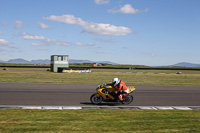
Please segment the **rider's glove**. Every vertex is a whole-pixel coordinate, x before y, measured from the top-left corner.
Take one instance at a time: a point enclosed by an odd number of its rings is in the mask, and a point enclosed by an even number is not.
[[[103,88],[106,88],[106,84],[102,83],[104,84],[101,84],[102,89]]]

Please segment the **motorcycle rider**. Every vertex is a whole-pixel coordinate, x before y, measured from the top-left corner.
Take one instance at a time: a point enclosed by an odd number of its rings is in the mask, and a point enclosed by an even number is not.
[[[114,86],[112,87],[115,88],[115,91],[110,94],[113,95],[117,100],[117,98],[121,101],[123,101],[123,98],[121,97],[125,97],[128,93],[128,89],[126,85],[123,81],[118,79],[119,78],[114,78],[111,84],[106,84],[106,86],[110,85]]]

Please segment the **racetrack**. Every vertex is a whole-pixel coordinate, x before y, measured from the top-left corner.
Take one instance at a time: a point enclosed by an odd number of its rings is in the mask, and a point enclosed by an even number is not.
[[[0,83],[0,105],[23,105],[46,106],[95,106],[90,103],[90,97],[96,90],[97,84],[87,84],[57,83]],[[200,86],[181,86],[151,85],[135,85],[136,90],[133,94],[134,98],[133,102],[127,106],[200,106]],[[104,103],[101,105],[107,106],[112,105],[123,106],[125,105],[108,103]]]

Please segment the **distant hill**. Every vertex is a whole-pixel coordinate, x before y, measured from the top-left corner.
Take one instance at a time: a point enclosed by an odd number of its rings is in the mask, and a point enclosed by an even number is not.
[[[4,61],[0,60],[0,63],[4,63],[15,64],[50,64],[50,60],[47,59],[43,60],[42,59],[36,60],[27,61],[27,60],[20,58],[16,58],[18,59],[11,59],[7,61]]]
[[[11,59],[7,61],[0,60],[0,63],[4,63],[17,64],[50,64],[50,60],[48,59],[41,59],[28,61],[24,59],[20,58],[16,58],[18,59]],[[96,63],[109,64],[116,65],[118,64],[113,62],[107,61],[95,61],[87,60],[83,60],[69,59],[69,62],[70,64],[75,63]],[[168,65],[173,67],[175,66],[186,67],[200,67],[200,64],[197,64],[185,62],[181,62],[173,65]]]
[[[6,63],[6,61],[0,60],[0,63]]]
[[[11,59],[6,62],[6,63],[19,64],[30,64],[30,62],[21,58],[17,58],[19,59]]]
[[[37,60],[31,60],[30,64],[50,64],[50,60],[46,59],[43,60],[41,59]]]
[[[28,61],[24,59],[20,58],[16,58],[18,59],[11,59],[7,61],[4,61],[0,60],[0,63],[4,63],[17,64],[50,64],[50,60],[48,59],[41,59]],[[112,65],[118,64],[113,62],[107,61],[95,61],[85,60],[81,60],[69,59],[69,62],[70,64],[75,63],[97,63],[110,64],[114,64]]]
[[[86,60],[81,60],[69,59],[69,62],[70,64],[75,63],[94,63],[94,61]]]
[[[173,65],[170,66],[174,66],[187,67],[200,67],[200,64],[196,64],[185,62],[181,62]]]
[[[115,65],[118,64],[113,62],[107,61],[95,61],[85,60],[81,60],[69,59],[69,62],[70,64],[75,63],[98,63],[107,64],[111,64]]]

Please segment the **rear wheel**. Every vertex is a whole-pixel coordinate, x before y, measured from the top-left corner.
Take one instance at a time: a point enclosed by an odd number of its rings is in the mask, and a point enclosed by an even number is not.
[[[130,104],[133,100],[133,96],[131,95],[127,95],[124,99],[123,97],[123,102],[121,103],[126,104]]]
[[[103,100],[104,99],[100,96],[98,96],[94,94],[90,97],[90,101],[94,104],[100,104]]]

